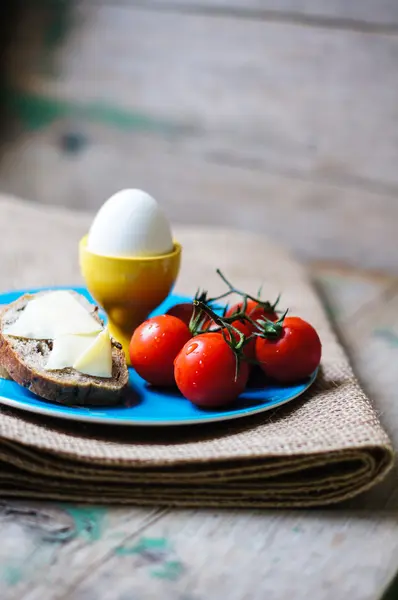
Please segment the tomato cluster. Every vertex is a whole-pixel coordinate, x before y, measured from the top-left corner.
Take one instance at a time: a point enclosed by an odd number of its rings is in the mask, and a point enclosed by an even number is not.
[[[298,317],[279,317],[275,306],[239,292],[244,296],[242,301],[225,310],[222,317],[213,312],[211,305],[213,301],[176,304],[166,314],[148,319],[135,330],[130,343],[130,362],[139,375],[149,383],[156,386],[176,386],[185,397],[196,405],[209,408],[227,405],[232,402],[244,391],[253,365],[260,367],[267,377],[284,384],[297,382],[311,375],[318,366],[321,358],[321,344],[318,334],[310,324]],[[233,292],[237,291],[227,282]]]

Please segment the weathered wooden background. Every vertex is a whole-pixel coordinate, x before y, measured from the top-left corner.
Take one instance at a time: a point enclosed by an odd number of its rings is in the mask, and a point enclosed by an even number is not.
[[[122,2],[107,0],[28,0],[20,4],[19,21],[8,50],[7,78],[2,94],[8,117],[0,164],[0,189],[40,202],[95,209],[116,189],[127,186],[144,187],[162,202],[174,221],[229,225],[262,232],[290,246],[302,259],[335,259],[358,267],[397,270],[396,247],[398,176],[397,98],[398,86],[398,3],[394,0],[298,0],[197,0]]]
[[[0,189],[44,204],[63,204],[79,209],[95,209],[116,189],[127,186],[143,187],[160,200],[174,221],[231,226],[262,232],[288,246],[309,266],[365,388],[370,393],[397,448],[398,444],[398,375],[395,367],[398,343],[398,265],[396,247],[398,215],[398,2],[394,0],[144,0],[140,2],[88,0],[75,1],[17,1],[19,19],[8,48],[1,97],[3,113],[0,153]],[[0,505],[0,597],[6,599],[143,600],[162,597],[167,600],[266,599],[379,600],[398,570],[398,495],[396,470],[382,486],[346,506],[326,511],[252,512],[182,511],[86,507],[5,502]],[[357,268],[386,271],[377,275]],[[398,598],[396,586],[388,599]]]

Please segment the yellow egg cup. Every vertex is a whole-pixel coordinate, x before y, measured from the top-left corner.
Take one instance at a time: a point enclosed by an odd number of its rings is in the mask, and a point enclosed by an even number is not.
[[[181,257],[181,245],[175,241],[173,251],[167,254],[150,257],[139,257],[123,258],[99,255],[91,252],[87,249],[87,235],[80,240],[79,249],[80,268],[88,289],[92,296],[107,313],[109,329],[111,336],[121,343],[125,352],[127,363],[130,364],[129,351],[129,345],[132,334],[135,329],[169,294],[177,278],[179,270]]]

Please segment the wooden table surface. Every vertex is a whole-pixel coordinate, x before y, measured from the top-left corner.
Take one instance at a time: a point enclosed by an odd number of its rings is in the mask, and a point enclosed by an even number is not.
[[[398,447],[398,372],[395,365],[398,349],[398,264],[396,259],[398,170],[397,117],[398,3],[387,0],[376,2],[328,0],[144,0],[136,4],[83,0],[78,3],[28,2],[13,39],[3,98],[8,111],[0,164],[0,189],[45,204],[62,204],[79,209],[96,209],[109,194],[124,186],[143,187],[163,202],[174,222],[238,227],[262,233],[286,245],[307,264],[365,389],[371,396],[394,443]],[[302,511],[176,511],[160,504],[157,510],[18,502],[0,502],[0,599],[163,600],[282,600],[290,596],[298,600],[380,600],[398,571],[398,474],[396,469],[380,487],[337,509]],[[397,587],[388,599],[398,598]]]

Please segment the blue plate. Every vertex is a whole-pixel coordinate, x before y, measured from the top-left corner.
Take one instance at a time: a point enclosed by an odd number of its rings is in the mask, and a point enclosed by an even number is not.
[[[116,408],[90,408],[60,405],[43,400],[12,381],[0,379],[0,403],[19,409],[53,417],[96,423],[118,425],[153,426],[166,426],[185,425],[228,420],[251,415],[278,407],[296,398],[305,392],[315,380],[317,372],[304,382],[292,386],[266,385],[253,381],[244,393],[230,406],[224,409],[204,410],[195,406],[181,396],[178,391],[152,388],[130,367],[130,390],[124,403]],[[167,299],[153,314],[162,314],[171,306],[179,302],[187,302],[189,298],[174,295],[170,295]],[[7,304],[18,298],[21,294],[29,292],[33,293],[41,290],[23,290],[0,294],[0,304]],[[86,289],[74,288],[89,299],[93,301]]]

